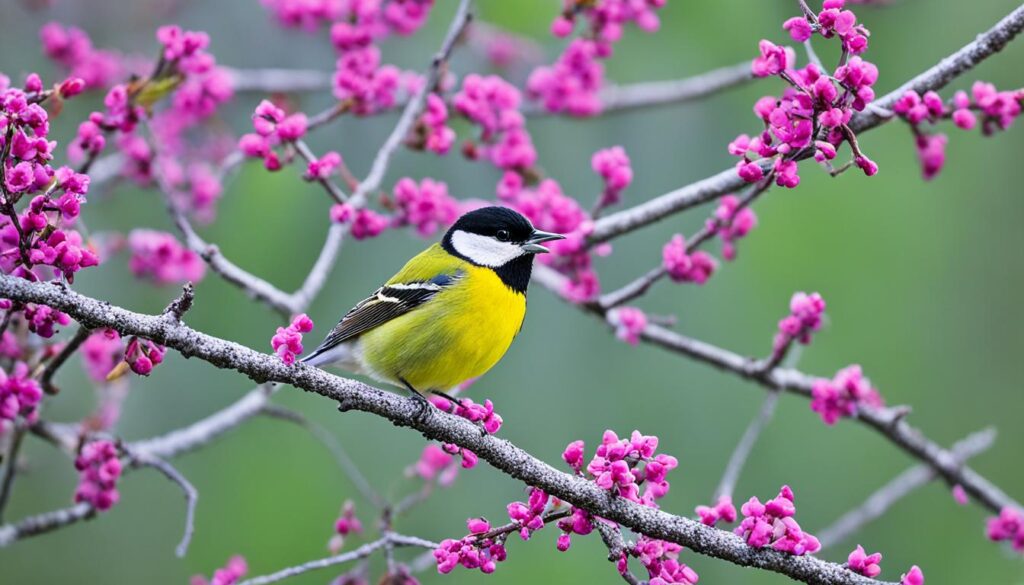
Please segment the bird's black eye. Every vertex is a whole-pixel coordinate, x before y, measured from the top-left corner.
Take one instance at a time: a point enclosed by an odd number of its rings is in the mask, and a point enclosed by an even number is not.
[[[496,239],[503,242],[508,242],[510,239],[510,233],[506,230],[502,229],[497,231],[496,235]]]

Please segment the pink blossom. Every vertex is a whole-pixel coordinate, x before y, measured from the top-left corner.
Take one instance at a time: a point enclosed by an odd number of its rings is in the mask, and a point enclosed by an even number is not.
[[[699,516],[700,522],[708,526],[714,526],[720,521],[731,523],[735,521],[737,517],[737,512],[730,495],[721,495],[714,507],[702,506],[696,506],[695,513]]]
[[[229,559],[225,567],[217,569],[209,581],[204,576],[198,575],[191,578],[190,585],[233,585],[241,580],[248,573],[248,566],[244,557],[240,555],[235,555]]]
[[[375,237],[388,228],[391,222],[388,218],[368,209],[361,208],[357,209],[346,203],[333,205],[330,211],[331,220],[340,223],[349,223],[352,236],[357,240],[361,240]]]
[[[462,88],[454,97],[453,104],[458,113],[480,128],[480,146],[474,146],[467,151],[471,158],[487,156],[495,166],[507,170],[523,171],[536,163],[536,152],[529,134],[525,128],[525,120],[520,110],[521,97],[518,89],[498,76],[482,76],[470,73],[463,81]]]
[[[428,482],[437,480],[440,485],[445,486],[451,485],[458,473],[459,466],[455,464],[455,458],[436,444],[428,444],[423,450],[420,457],[414,465],[407,470],[408,475],[416,475]]]
[[[362,524],[355,514],[355,503],[351,500],[346,500],[343,505],[341,515],[335,523],[335,532],[343,537],[352,534],[357,534],[362,533],[363,529]]]
[[[116,486],[122,472],[122,468],[117,449],[113,442],[106,440],[100,440],[84,444],[75,462],[75,467],[79,472],[79,482],[74,495],[74,501],[79,502],[87,502],[99,511],[106,511],[119,501],[120,496]]]
[[[853,416],[857,411],[858,406],[863,405],[876,408],[883,406],[884,402],[878,392],[863,375],[860,365],[852,365],[839,371],[832,380],[819,379],[815,381],[812,387],[812,400],[810,404],[811,409],[819,414],[824,422],[828,425],[834,425],[839,418]]]
[[[80,351],[84,368],[91,379],[97,382],[104,382],[112,371],[123,358],[124,352],[120,336],[116,330],[105,328],[92,332],[82,345]]]
[[[142,229],[135,229],[130,232],[128,242],[132,255],[129,261],[129,267],[135,276],[151,280],[158,285],[186,282],[199,282],[205,274],[205,262],[195,252],[182,246],[171,233]]]
[[[137,374],[144,376],[148,376],[156,365],[162,363],[166,352],[166,348],[150,340],[137,338],[137,336],[133,336],[129,340],[126,346],[124,354],[124,360],[129,366],[131,370]]]
[[[967,492],[961,484],[955,484],[952,489],[951,492],[955,502],[960,505],[965,505],[969,503],[969,498]]]
[[[671,279],[676,282],[691,282],[701,285],[707,281],[717,267],[715,260],[705,252],[699,251],[688,253],[684,237],[677,233],[662,249],[662,265]]]
[[[667,541],[654,539],[645,535],[641,535],[632,551],[632,555],[638,558],[647,571],[652,585],[675,584],[693,585],[697,583],[699,578],[696,572],[685,564],[677,561],[683,546]],[[625,564],[620,562],[620,572],[624,572]]]
[[[44,54],[64,68],[74,78],[81,80],[81,88],[92,89],[104,87],[123,73],[122,58],[119,54],[109,51],[95,49],[89,36],[83,31],[75,27],[67,27],[55,22],[49,22],[40,29],[39,34]],[[77,93],[73,87],[62,88],[61,92],[66,98]]]
[[[779,322],[778,331],[773,342],[773,355],[779,355],[795,340],[802,344],[809,344],[811,340],[811,334],[821,328],[822,318],[825,308],[825,302],[818,293],[810,293],[798,292],[793,295],[790,304],[790,314]]]
[[[419,121],[418,130],[421,134],[422,148],[443,155],[448,153],[455,140],[455,131],[447,125],[449,115],[447,106],[443,98],[435,93],[428,94],[425,110]]]
[[[648,320],[645,314],[641,309],[633,307],[619,307],[609,314],[609,319],[615,328],[616,336],[621,340],[625,341],[631,345],[637,345],[643,332],[647,325]]]
[[[759,44],[760,55],[752,62],[752,71],[755,77],[765,77],[777,75],[782,72],[793,67],[795,63],[795,53],[791,48],[776,45],[766,39],[762,39]]]
[[[805,17],[793,17],[784,22],[783,28],[788,31],[795,42],[801,43],[806,41],[812,37],[812,29],[810,24]]]
[[[303,352],[302,340],[303,334],[311,331],[314,325],[311,319],[304,313],[295,317],[287,327],[278,327],[275,334],[271,340],[272,349],[287,366],[295,363],[297,355]]]
[[[604,182],[604,188],[599,203],[600,207],[604,207],[618,203],[621,197],[621,193],[629,186],[633,179],[633,172],[629,158],[622,146],[617,146],[597,151],[592,157],[591,162],[592,169],[601,176]]]
[[[64,313],[44,305],[26,304],[24,308],[24,317],[30,331],[44,338],[50,338],[56,333],[55,326],[60,325],[68,325],[71,321],[70,317]]]
[[[789,486],[783,486],[778,496],[763,505],[755,496],[740,508],[744,518],[734,531],[738,535],[744,538],[749,545],[755,548],[759,548],[770,545],[777,550],[798,556],[817,552],[821,548],[818,539],[802,530],[794,518],[795,512],[793,493]]]
[[[997,517],[990,518],[987,523],[987,535],[990,540],[998,542],[1003,541],[1009,542],[1015,551],[1024,553],[1024,512],[1008,506],[1002,509]]]
[[[865,576],[871,578],[878,576],[882,572],[879,564],[882,559],[881,553],[874,553],[868,556],[862,546],[857,545],[856,549],[849,554],[847,564],[850,570],[854,572]]]
[[[567,446],[562,455],[563,460],[573,468],[575,472],[580,473],[584,459],[585,445],[581,439],[576,441],[572,442]]]
[[[921,134],[916,139],[917,153],[921,163],[923,176],[927,180],[931,180],[941,171],[945,164],[946,151],[945,150],[948,139],[945,134]]]
[[[394,219],[396,225],[413,225],[421,237],[431,237],[440,229],[445,229],[453,223],[459,214],[458,202],[448,194],[448,188],[445,183],[428,178],[424,179],[418,184],[409,177],[399,179],[393,190],[394,199],[399,209]]]
[[[913,565],[906,574],[901,575],[901,585],[924,585],[925,581],[923,573],[917,565]]]
[[[575,116],[591,116],[600,113],[601,107],[599,92],[604,83],[604,66],[598,61],[602,57],[599,42],[584,38],[575,38],[553,65],[538,67],[531,73],[527,83],[527,93],[530,98],[541,102],[546,110],[553,113],[565,113]]]
[[[0,367],[0,435],[4,429],[5,423],[15,421],[19,416],[32,423],[38,419],[38,406],[41,401],[43,393],[40,385],[32,376],[26,363],[18,361],[12,367],[9,373]]]
[[[658,438],[654,436],[645,436],[635,430],[628,439],[620,439],[612,430],[606,430],[592,460],[587,465],[586,472],[599,487],[646,506],[657,507],[656,501],[665,496],[670,487],[666,477],[667,473],[678,466],[678,461],[672,456],[656,453]],[[644,489],[640,492],[641,485]]]
[[[723,243],[723,257],[727,260],[733,260],[736,256],[735,242],[744,237],[757,225],[757,217],[753,210],[747,206],[740,208],[740,199],[734,195],[727,195],[722,198],[713,218],[708,220],[707,227],[720,237]]]

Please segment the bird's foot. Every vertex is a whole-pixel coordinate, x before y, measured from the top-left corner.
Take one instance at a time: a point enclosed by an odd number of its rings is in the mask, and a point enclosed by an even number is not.
[[[415,411],[413,415],[413,421],[419,424],[424,423],[430,416],[433,405],[421,395],[415,392],[409,397],[415,404]]]

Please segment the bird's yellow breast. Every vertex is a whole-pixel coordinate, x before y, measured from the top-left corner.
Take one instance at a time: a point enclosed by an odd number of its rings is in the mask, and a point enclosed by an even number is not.
[[[446,391],[467,380],[484,374],[503,357],[520,329],[526,312],[526,297],[508,287],[493,270],[461,262],[459,279],[421,307],[365,333],[361,338],[363,359],[370,371],[378,377],[400,385],[403,380],[420,392],[435,390]]]

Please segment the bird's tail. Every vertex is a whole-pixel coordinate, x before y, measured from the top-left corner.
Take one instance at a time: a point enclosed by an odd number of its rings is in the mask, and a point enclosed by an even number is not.
[[[328,348],[320,347],[298,361],[316,367],[329,364],[336,364],[349,369],[356,364],[353,361],[354,357],[352,347],[347,343],[343,343]]]

